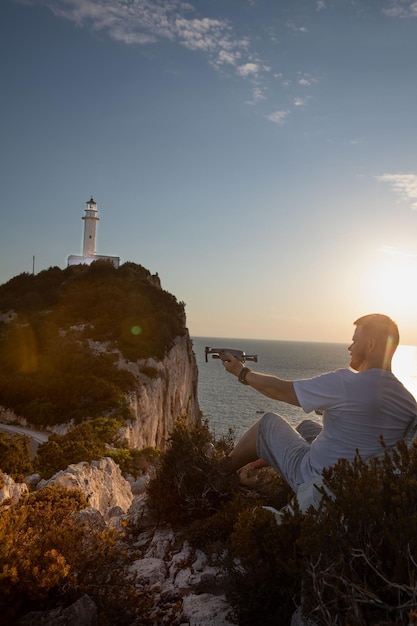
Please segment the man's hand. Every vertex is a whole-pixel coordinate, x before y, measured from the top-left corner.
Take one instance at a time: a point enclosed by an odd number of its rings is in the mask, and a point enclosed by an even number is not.
[[[241,361],[234,356],[230,352],[219,351],[219,356],[225,368],[229,373],[234,374],[237,378],[244,367]]]

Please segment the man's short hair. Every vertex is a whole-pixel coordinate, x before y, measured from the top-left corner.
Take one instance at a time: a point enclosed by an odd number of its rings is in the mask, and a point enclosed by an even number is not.
[[[399,332],[397,324],[388,316],[376,313],[374,314],[369,314],[361,317],[354,322],[354,326],[361,326],[365,329],[367,333],[375,336],[379,339],[385,341],[387,348],[393,353],[396,349],[399,343]]]

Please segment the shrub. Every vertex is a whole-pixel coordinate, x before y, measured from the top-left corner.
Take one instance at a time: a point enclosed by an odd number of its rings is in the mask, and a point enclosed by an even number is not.
[[[119,466],[124,476],[129,474],[135,478],[145,473],[150,467],[154,467],[159,461],[161,454],[159,451],[154,448],[148,447],[143,449],[129,448],[124,448],[113,450],[107,450],[107,456],[111,457]]]
[[[247,509],[240,513],[230,536],[228,557],[226,564],[229,580],[227,590],[229,599],[235,608],[240,626],[274,626],[278,624],[289,624],[300,593],[300,573],[301,565],[296,542],[299,535],[302,516],[298,513],[285,515],[284,520],[278,525],[272,513],[258,506],[257,508]]]
[[[320,510],[308,514],[303,522],[299,542],[304,564],[302,571],[303,593],[303,606],[305,613],[322,624],[361,626],[371,624],[407,624],[416,622],[417,521],[417,446],[409,447],[401,441],[394,450],[386,453],[383,459],[375,459],[366,463],[357,457],[352,465],[343,460],[325,472],[326,484],[334,496],[324,495]]]
[[[271,472],[260,470],[265,478],[252,489],[242,488],[236,475],[227,475],[223,470],[223,459],[232,450],[233,442],[232,432],[228,437],[216,441],[204,421],[189,426],[183,421],[179,421],[169,439],[166,452],[162,454],[155,478],[150,481],[148,489],[148,503],[150,511],[158,521],[175,525],[183,529],[185,538],[195,547],[202,549],[226,571],[228,580],[227,592],[241,624],[261,626],[285,622],[276,620],[289,616],[294,609],[293,597],[296,593],[299,577],[296,543],[299,534],[300,514],[295,521],[289,514],[286,524],[279,527],[271,513],[262,509],[262,504],[275,504],[282,507],[288,500],[289,489],[279,477],[271,478]]]
[[[0,449],[1,471],[9,475],[15,480],[20,481],[26,475],[32,472],[30,437],[25,436],[0,432]]]
[[[179,419],[168,441],[167,447],[155,476],[150,482],[148,488],[148,501],[150,512],[158,521],[162,520],[175,525],[185,521],[189,522],[206,517],[216,512],[222,503],[231,499],[236,488],[237,478],[226,474],[222,469],[222,461],[232,446],[232,438],[223,438],[216,441],[208,428],[207,423],[203,421],[187,426],[184,420]]]
[[[0,624],[16,624],[22,615],[32,610],[44,610],[71,603],[86,592],[98,606],[100,624],[104,626],[123,625],[132,623],[143,624],[148,623],[140,620],[152,604],[147,593],[137,594],[128,575],[129,561],[116,530],[100,530],[78,522],[76,513],[86,506],[86,501],[79,491],[56,487],[48,487],[30,495],[15,507],[2,511],[0,518],[0,604],[2,608]]]
[[[39,446],[34,463],[35,470],[40,473],[42,477],[47,478],[71,464],[84,461],[89,462],[96,460],[108,455],[106,444],[113,445],[121,445],[118,436],[118,429],[123,425],[120,420],[104,418],[99,418],[73,427],[64,435],[52,434],[47,441]]]
[[[203,422],[189,427],[181,421],[174,430],[156,476],[148,490],[150,509],[158,520],[183,525],[186,538],[196,547],[204,550],[223,566],[228,581],[226,591],[241,626],[267,626],[279,623],[289,624],[296,605],[301,604],[303,612],[319,626],[406,626],[417,623],[417,603],[415,587],[417,564],[417,446],[409,448],[403,442],[382,458],[365,462],[358,456],[352,464],[342,460],[324,473],[326,489],[319,510],[311,509],[303,516],[296,505],[285,513],[279,526],[270,512],[262,508],[262,504],[271,504],[279,508],[285,504],[290,493],[280,479],[257,481],[252,489],[244,489],[222,474],[222,459],[231,447],[231,441],[215,442]]]
[[[72,514],[87,505],[78,492],[50,488],[32,495],[17,506],[3,511],[0,517],[0,603],[3,608],[1,618],[13,622],[13,618],[32,607],[40,607],[44,606],[53,590],[63,589],[65,584],[74,584],[72,571],[67,558],[80,541],[80,531],[75,526]]]

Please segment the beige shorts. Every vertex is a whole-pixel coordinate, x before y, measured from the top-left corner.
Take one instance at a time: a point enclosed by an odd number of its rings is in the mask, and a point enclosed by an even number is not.
[[[310,440],[320,432],[321,426],[309,420],[302,422],[299,428],[300,432],[290,425],[286,419],[276,413],[267,413],[260,420],[257,445],[257,452],[259,457],[264,460],[278,472],[295,491],[305,480],[301,472],[301,464],[304,457],[309,454],[310,444],[304,437]]]

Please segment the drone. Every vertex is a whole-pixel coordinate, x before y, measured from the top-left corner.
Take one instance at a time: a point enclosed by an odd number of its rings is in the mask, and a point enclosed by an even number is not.
[[[205,361],[208,362],[208,355],[212,353],[212,358],[217,359],[221,358],[219,354],[228,352],[243,363],[247,361],[251,361],[258,362],[258,355],[247,355],[243,350],[227,348],[213,348],[207,346],[205,349]]]

